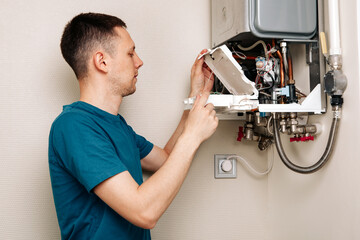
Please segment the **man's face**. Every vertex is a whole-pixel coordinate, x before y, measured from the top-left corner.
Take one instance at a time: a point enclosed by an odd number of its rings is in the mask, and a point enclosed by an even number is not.
[[[120,95],[123,97],[131,94],[135,92],[138,72],[138,70],[143,64],[142,60],[138,56],[135,51],[135,45],[129,34],[125,29],[120,27],[116,27],[115,30],[119,36],[113,41],[114,49],[113,56],[110,63],[109,68],[108,76],[111,90],[113,94]]]

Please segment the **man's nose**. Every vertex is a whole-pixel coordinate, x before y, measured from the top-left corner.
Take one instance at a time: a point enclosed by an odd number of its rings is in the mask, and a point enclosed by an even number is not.
[[[137,54],[136,53],[135,66],[137,69],[141,67],[142,65],[143,67],[143,62]]]

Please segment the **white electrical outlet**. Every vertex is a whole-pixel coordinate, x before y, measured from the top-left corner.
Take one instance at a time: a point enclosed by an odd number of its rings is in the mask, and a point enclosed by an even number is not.
[[[237,175],[236,168],[237,170],[236,163],[236,159],[227,159],[227,157],[232,155],[234,154],[215,154],[214,157],[214,176],[216,179],[223,178],[236,178],[236,173]]]

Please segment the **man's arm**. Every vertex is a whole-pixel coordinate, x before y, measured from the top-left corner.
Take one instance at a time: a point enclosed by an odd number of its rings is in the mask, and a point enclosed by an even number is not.
[[[153,172],[157,171],[163,164],[165,162],[172,151],[179,137],[183,133],[185,123],[188,117],[189,110],[185,110],[178,125],[176,129],[167,143],[163,149],[155,145],[153,149],[146,157],[141,160],[141,164],[143,169]],[[214,78],[212,74],[209,70],[204,64],[204,58],[199,58],[199,56],[207,51],[205,48],[196,58],[191,70],[191,90],[188,98],[194,97],[203,93],[209,93],[213,86],[214,82]]]
[[[213,134],[218,124],[218,120],[213,109],[213,104],[208,104],[204,106],[210,93],[203,93],[202,97],[197,97],[193,107],[189,113],[187,119],[184,123],[179,137],[172,147],[171,152],[166,162],[147,180],[139,186],[127,171],[118,174],[104,181],[94,188],[94,192],[107,204],[119,214],[129,221],[138,226],[144,228],[153,228],[160,217],[168,207],[178,192],[186,176],[192,161],[194,155],[201,143]]]
[[[185,110],[178,125],[176,129],[167,143],[163,149],[155,145],[151,152],[144,158],[141,161],[141,165],[143,169],[153,172],[155,172],[162,166],[169,156],[173,149],[180,135],[182,134],[186,120],[187,120],[189,112],[189,110]]]

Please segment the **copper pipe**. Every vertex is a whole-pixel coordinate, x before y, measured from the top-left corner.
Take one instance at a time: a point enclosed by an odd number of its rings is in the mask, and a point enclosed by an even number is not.
[[[278,49],[277,52],[276,52],[279,58],[280,62],[280,86],[281,88],[285,86],[284,79],[284,70],[283,63],[283,59],[282,55]]]
[[[293,78],[293,72],[292,59],[289,53],[288,60],[288,71],[289,77],[288,84],[295,84],[295,80]]]

